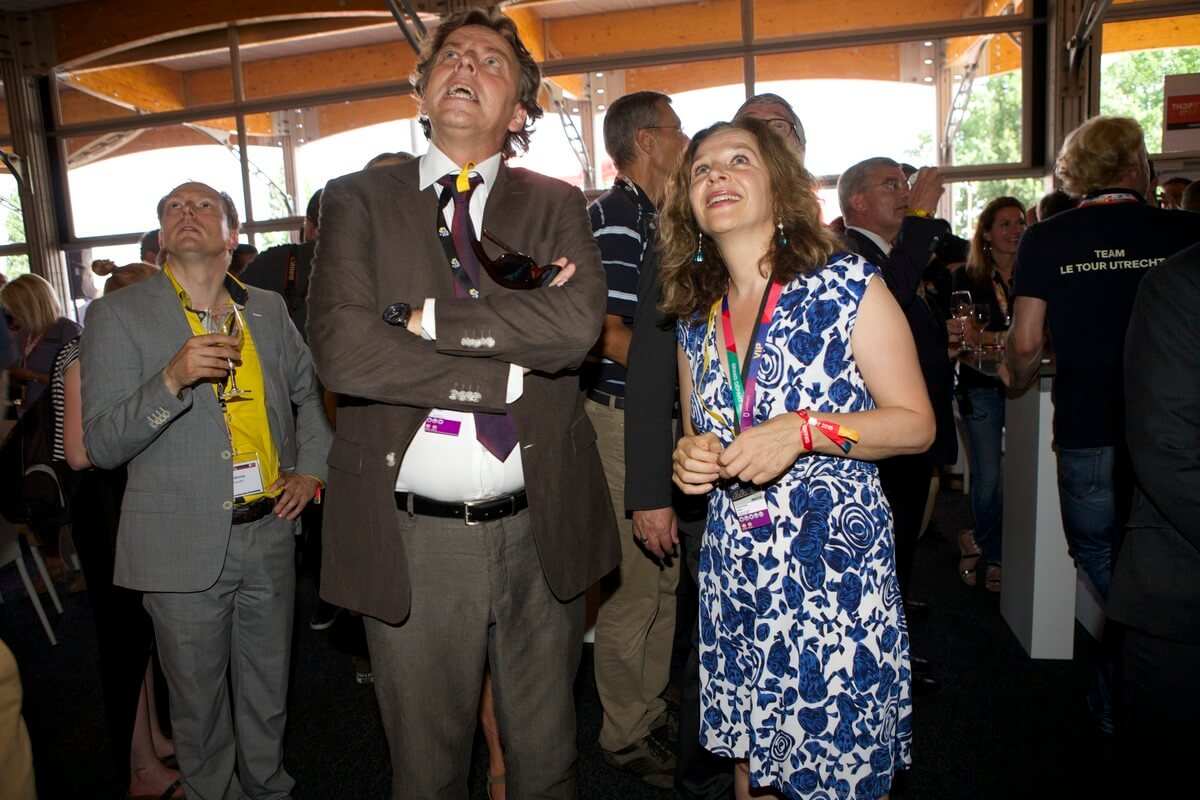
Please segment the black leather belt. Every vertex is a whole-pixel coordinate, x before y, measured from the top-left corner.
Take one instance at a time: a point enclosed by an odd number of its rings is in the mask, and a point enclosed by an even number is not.
[[[625,406],[625,399],[620,397],[596,390],[592,389],[587,389],[584,394],[588,399],[608,407],[620,410],[624,410]]]
[[[468,525],[475,525],[511,516],[527,508],[528,502],[526,493],[522,491],[518,493],[490,499],[457,503],[439,501],[406,492],[395,492],[395,498],[397,509],[418,515],[446,518],[462,519]]]
[[[235,504],[232,513],[232,524],[237,525],[245,524],[257,521],[272,512],[276,504],[277,498],[264,497],[252,503],[244,504]]]

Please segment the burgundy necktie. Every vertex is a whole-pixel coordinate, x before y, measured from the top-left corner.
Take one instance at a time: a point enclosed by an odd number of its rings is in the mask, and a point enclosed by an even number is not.
[[[477,289],[480,284],[480,264],[471,245],[475,235],[469,212],[470,198],[474,190],[483,181],[480,176],[471,174],[469,184],[462,192],[458,187],[459,174],[451,173],[438,180],[439,184],[453,193],[454,207],[451,228],[451,237],[460,265]],[[511,416],[507,413],[494,413],[474,412],[477,440],[501,462],[505,461],[518,441],[517,429]],[[461,284],[455,281],[456,296],[463,297],[467,296]]]

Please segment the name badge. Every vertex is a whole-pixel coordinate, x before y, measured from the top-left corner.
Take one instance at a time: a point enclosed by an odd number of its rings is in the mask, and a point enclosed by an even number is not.
[[[449,419],[431,414],[425,419],[424,426],[424,431],[428,433],[433,433],[450,436],[458,436],[461,428],[461,420]]]
[[[765,491],[740,486],[732,490],[731,496],[738,519],[739,526],[742,531],[748,531],[768,527],[772,524],[765,497]]]
[[[233,465],[233,482],[234,498],[240,498],[260,493],[264,490],[258,455],[254,454],[249,456],[237,456]]]

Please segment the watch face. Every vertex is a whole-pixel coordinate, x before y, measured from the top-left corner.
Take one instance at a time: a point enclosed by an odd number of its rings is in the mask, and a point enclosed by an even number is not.
[[[382,317],[384,321],[391,325],[398,326],[406,326],[408,322],[411,312],[411,308],[409,304],[405,303],[397,303],[388,307],[383,313]]]

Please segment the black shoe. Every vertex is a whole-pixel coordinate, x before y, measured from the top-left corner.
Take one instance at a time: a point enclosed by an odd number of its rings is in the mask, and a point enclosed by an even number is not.
[[[923,696],[935,693],[940,689],[940,683],[932,675],[926,674],[915,674],[911,677],[913,693],[916,696]]]
[[[310,629],[317,631],[326,630],[332,626],[343,609],[333,605],[323,600],[318,600],[318,604],[310,617],[309,624]]]
[[[670,750],[674,751],[678,742],[680,723],[679,706],[666,695],[661,695],[665,705],[664,710],[651,725],[651,734],[659,738]]]
[[[933,664],[931,660],[927,658],[915,655],[910,655],[910,660],[911,670],[915,673],[928,673],[933,671]]]
[[[635,776],[648,785],[665,789],[673,789],[676,760],[673,751],[657,736],[652,732],[633,744],[616,751],[602,750],[604,760],[611,766]]]

